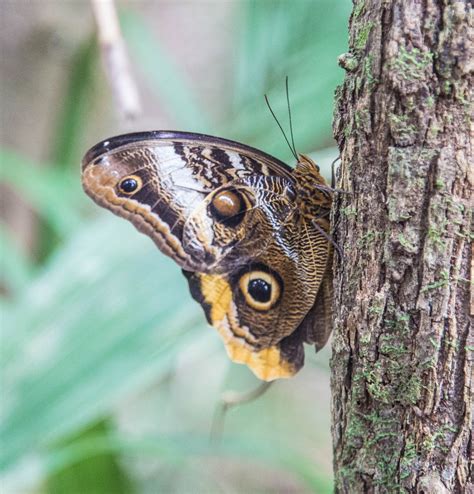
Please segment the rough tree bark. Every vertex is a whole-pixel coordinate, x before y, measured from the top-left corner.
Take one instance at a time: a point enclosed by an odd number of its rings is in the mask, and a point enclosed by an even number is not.
[[[469,311],[470,210],[472,198],[472,153],[469,130],[474,37],[470,1],[428,0],[356,0],[350,20],[350,52],[339,58],[347,76],[338,91],[334,127],[342,158],[338,187],[348,194],[338,194],[334,210],[335,239],[344,248],[344,260],[335,263],[335,323],[332,360],[333,430],[336,493],[406,492],[426,493],[473,492],[470,478],[471,432],[472,338]]]

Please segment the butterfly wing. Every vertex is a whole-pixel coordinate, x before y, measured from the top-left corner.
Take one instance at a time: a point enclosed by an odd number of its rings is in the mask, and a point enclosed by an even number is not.
[[[171,257],[184,269],[196,271],[206,270],[208,264],[195,259],[183,247],[183,235],[185,222],[192,212],[206,197],[210,192],[229,182],[252,174],[280,176],[292,181],[291,170],[283,163],[258,150],[228,140],[197,134],[158,131],[123,135],[103,141],[92,148],[84,157],[82,179],[84,190],[98,204],[129,220],[141,231],[151,237],[160,250]]]
[[[294,375],[303,364],[303,342],[322,340],[311,332],[310,322],[314,327],[314,320],[309,317],[327,267],[330,249],[326,238],[295,205],[298,169],[295,174],[284,164],[260,151],[234,142],[202,135],[173,132],[150,132],[116,137],[98,144],[87,153],[83,161],[83,183],[85,191],[99,204],[128,219],[141,231],[149,235],[163,252],[173,258],[184,270],[193,296],[203,307],[209,322],[221,333],[231,360],[247,364],[260,379],[269,380]]]

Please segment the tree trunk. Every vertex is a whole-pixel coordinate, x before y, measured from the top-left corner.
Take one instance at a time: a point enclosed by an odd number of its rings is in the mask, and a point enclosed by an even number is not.
[[[344,259],[335,262],[335,318],[332,365],[332,412],[336,493],[407,492],[432,493],[473,492],[469,461],[472,447],[471,373],[473,343],[470,331],[469,301],[470,215],[472,183],[472,159],[469,129],[474,37],[469,2],[441,0],[357,0],[350,21],[350,53],[341,56],[340,63],[346,70],[346,79],[338,91],[334,127],[342,158],[338,187],[347,193],[336,194],[333,235],[344,251]]]

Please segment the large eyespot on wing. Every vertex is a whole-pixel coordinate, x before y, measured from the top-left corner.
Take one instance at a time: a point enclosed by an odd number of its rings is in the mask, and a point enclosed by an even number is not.
[[[143,181],[139,175],[130,175],[120,179],[117,186],[120,192],[127,195],[131,195],[137,193],[143,186]]]
[[[232,187],[226,187],[216,192],[210,200],[208,206],[210,214],[217,222],[220,222],[230,227],[235,227],[243,220],[245,213],[251,206],[251,204],[240,191]]]
[[[278,302],[283,290],[283,283],[280,276],[271,272],[254,269],[244,273],[240,276],[239,283],[239,287],[245,301],[249,306],[257,311],[267,311],[273,308]]]

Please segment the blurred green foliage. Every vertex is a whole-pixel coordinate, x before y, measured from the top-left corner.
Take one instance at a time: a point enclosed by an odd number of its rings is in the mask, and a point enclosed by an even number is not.
[[[251,388],[256,382],[246,369],[229,364],[217,336],[207,328],[202,311],[188,296],[186,282],[175,265],[157,252],[152,243],[123,221],[98,211],[81,192],[78,165],[82,156],[81,137],[95,109],[90,102],[98,82],[99,56],[94,40],[85,40],[78,51],[52,147],[51,162],[39,167],[10,148],[1,150],[0,178],[28,202],[40,218],[42,237],[39,254],[30,259],[6,228],[0,224],[2,284],[7,295],[2,299],[2,389],[0,466],[6,492],[23,492],[23,487],[40,486],[40,491],[56,493],[185,492],[263,492],[266,488],[261,476],[273,476],[285,486],[286,478],[308,492],[332,492],[331,474],[324,460],[330,453],[327,407],[327,350],[322,357],[308,357],[312,381],[297,379],[276,385],[263,398],[230,413],[221,443],[208,443],[212,414],[221,392],[229,387]],[[262,99],[265,92],[284,126],[288,122],[284,78],[288,75],[297,150],[323,157],[324,164],[336,156],[331,139],[331,120],[334,88],[343,76],[335,61],[346,48],[346,25],[351,2],[315,1],[251,1],[239,3],[234,54],[234,85],[226,101],[215,102],[226,107],[225,118],[217,122],[200,102],[196,91],[180,70],[179,60],[172,60],[140,14],[132,10],[122,12],[121,21],[129,52],[163,106],[175,115],[177,128],[221,135],[259,147],[288,161],[291,155]],[[209,69],[215,78],[220,71]]]

